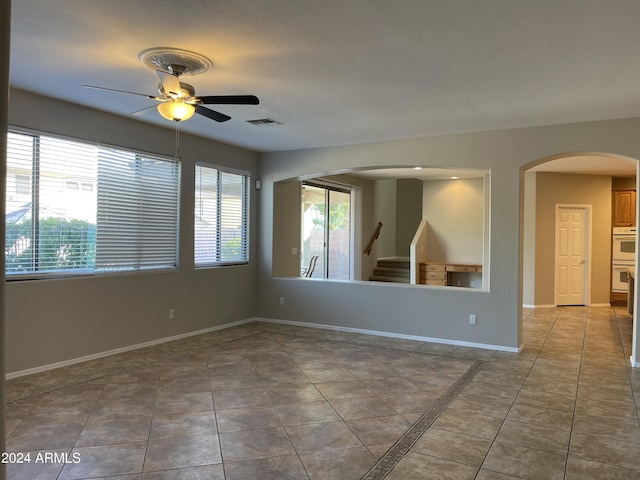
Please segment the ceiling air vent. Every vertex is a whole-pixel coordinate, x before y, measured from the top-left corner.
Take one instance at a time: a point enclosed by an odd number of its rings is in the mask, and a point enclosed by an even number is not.
[[[263,119],[248,120],[247,122],[253,125],[258,126],[270,126],[283,125],[283,123],[275,120],[271,118],[261,118]]]

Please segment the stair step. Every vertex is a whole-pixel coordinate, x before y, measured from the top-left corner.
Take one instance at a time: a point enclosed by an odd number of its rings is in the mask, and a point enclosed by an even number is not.
[[[400,268],[376,267],[373,273],[374,276],[385,276],[394,277],[409,278],[410,274],[410,269]]]
[[[383,268],[393,268],[410,269],[410,260],[403,258],[381,258],[377,260],[377,266]]]
[[[410,283],[410,279],[407,277],[396,277],[382,276],[378,276],[374,275],[369,278],[370,281],[386,282],[395,283],[406,283],[406,284]]]

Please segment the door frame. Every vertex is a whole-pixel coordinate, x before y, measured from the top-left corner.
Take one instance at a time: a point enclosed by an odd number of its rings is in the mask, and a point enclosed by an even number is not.
[[[324,227],[323,270],[322,275],[322,279],[329,279],[328,274],[328,265],[330,242],[329,235],[330,203],[330,191],[345,193],[349,195],[349,260],[348,265],[350,281],[354,280],[356,266],[354,260],[355,256],[355,238],[356,234],[355,223],[355,210],[356,205],[354,202],[356,188],[352,185],[335,182],[323,179],[314,179],[308,180],[303,180],[300,184],[300,193],[305,186],[318,188],[324,190],[325,202],[324,216],[326,220]],[[301,242],[300,246],[301,260],[304,249],[302,238],[300,238]],[[301,233],[304,229],[304,220],[301,218],[300,229]]]
[[[592,224],[593,204],[575,204],[557,203],[555,207],[554,232],[554,301],[556,306],[558,306],[558,271],[557,264],[559,243],[558,245],[558,225],[559,211],[566,208],[575,209],[581,209],[585,210],[585,243],[584,247],[586,264],[585,269],[584,276],[583,295],[584,305],[587,306],[591,304],[591,290],[592,268]]]

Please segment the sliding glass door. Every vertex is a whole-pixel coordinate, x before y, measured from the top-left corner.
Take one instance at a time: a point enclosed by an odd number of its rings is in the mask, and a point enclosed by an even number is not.
[[[302,202],[301,275],[311,277],[347,280],[351,279],[351,191],[347,188],[308,183],[304,182],[302,186]]]

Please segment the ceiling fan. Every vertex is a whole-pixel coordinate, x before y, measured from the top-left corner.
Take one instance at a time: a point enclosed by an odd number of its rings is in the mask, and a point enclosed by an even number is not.
[[[196,113],[218,122],[228,121],[232,117],[203,106],[206,105],[259,105],[259,99],[253,95],[228,95],[196,96],[194,87],[187,83],[180,81],[182,75],[193,75],[202,73],[210,69],[212,65],[211,61],[202,55],[185,50],[172,48],[152,48],[139,53],[140,60],[147,66],[156,71],[160,81],[158,88],[158,95],[151,95],[104,87],[88,85],[82,87],[142,96],[159,102],[156,107],[161,116],[172,121],[186,121]]]

